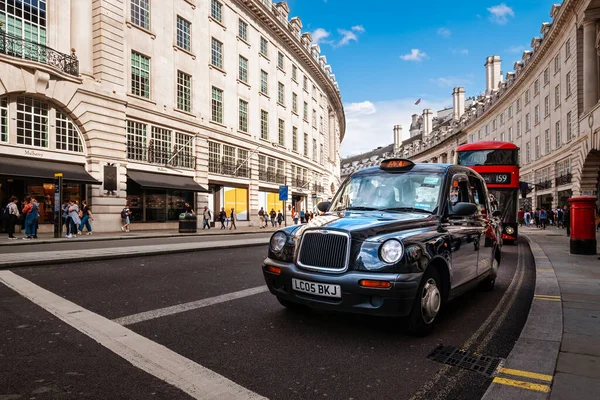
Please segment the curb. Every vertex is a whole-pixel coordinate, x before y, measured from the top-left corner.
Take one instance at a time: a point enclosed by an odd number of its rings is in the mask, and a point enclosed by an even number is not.
[[[516,398],[525,399],[549,399],[556,365],[563,335],[563,318],[561,294],[553,265],[536,241],[525,235],[520,235],[527,240],[535,261],[536,280],[534,296],[527,319],[520,336],[506,360],[497,371],[493,380],[482,399],[489,400],[500,400]]]
[[[34,268],[40,266],[54,265],[59,264],[116,259],[141,257],[163,255],[181,253],[188,253],[204,251],[242,248],[264,246],[268,245],[269,242],[267,238],[264,243],[247,243],[220,245],[216,244],[210,246],[203,246],[197,247],[148,250],[141,252],[132,252],[119,254],[114,252],[114,249],[103,249],[112,251],[104,254],[92,255],[78,255],[82,253],[78,251],[72,251],[77,254],[67,257],[43,260],[27,260],[0,262],[0,270],[21,267],[29,267]]]

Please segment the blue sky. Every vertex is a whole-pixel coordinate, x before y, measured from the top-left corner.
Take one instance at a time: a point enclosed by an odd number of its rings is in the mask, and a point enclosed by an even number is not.
[[[485,91],[485,56],[501,55],[503,74],[512,70],[513,63],[521,58],[523,50],[529,49],[532,37],[539,36],[542,22],[550,21],[550,8],[557,0],[498,1],[482,0],[442,1],[432,0],[426,3],[402,0],[381,2],[352,0],[287,0],[292,16],[299,16],[303,23],[303,31],[309,31],[318,42],[339,83],[346,111],[347,125],[346,136],[341,147],[342,156],[352,155],[391,143],[393,124],[401,124],[406,138],[412,113],[420,114],[424,108],[440,109],[452,103],[452,90],[454,86],[464,86],[468,97]],[[417,106],[413,104],[420,97],[423,101]]]

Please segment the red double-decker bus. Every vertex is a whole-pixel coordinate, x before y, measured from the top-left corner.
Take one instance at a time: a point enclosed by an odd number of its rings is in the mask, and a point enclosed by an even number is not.
[[[485,179],[490,197],[490,203],[493,211],[500,210],[502,223],[502,239],[506,242],[514,242],[518,236],[518,228],[517,213],[519,189],[519,148],[511,142],[485,141],[460,145],[456,150],[455,164],[467,166],[478,172]]]

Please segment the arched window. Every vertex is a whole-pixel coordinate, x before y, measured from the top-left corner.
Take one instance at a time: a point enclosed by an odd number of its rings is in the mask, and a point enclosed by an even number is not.
[[[79,153],[84,153],[82,136],[69,116],[51,103],[32,97],[11,95],[0,98],[0,142],[28,146]],[[9,115],[17,116],[12,121]]]

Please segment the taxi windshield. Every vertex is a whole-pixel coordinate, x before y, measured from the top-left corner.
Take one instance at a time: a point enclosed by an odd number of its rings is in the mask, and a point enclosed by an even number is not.
[[[395,212],[409,211],[435,213],[438,203],[441,186],[443,182],[443,174],[427,172],[415,172],[391,173],[381,171],[373,174],[353,176],[343,184],[334,198],[330,207],[330,211],[358,210],[383,210]]]

